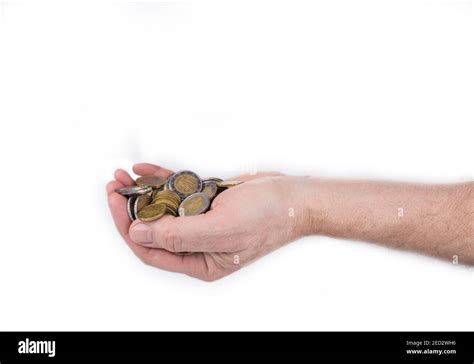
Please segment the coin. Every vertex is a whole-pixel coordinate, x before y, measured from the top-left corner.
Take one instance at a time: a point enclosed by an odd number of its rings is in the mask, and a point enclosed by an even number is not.
[[[175,193],[171,191],[167,190],[163,190],[158,192],[152,200],[150,204],[160,204],[164,206],[166,210],[166,214],[169,214],[174,216],[178,216],[178,208],[181,202],[180,197]]]
[[[211,199],[215,197],[216,194],[218,189],[216,183],[216,182],[207,180],[209,181],[203,181],[203,185],[202,192],[208,195]]]
[[[208,195],[200,192],[201,193],[196,193],[189,196],[185,199],[183,201],[180,205],[178,210],[179,216],[192,216],[200,214],[206,212],[210,205],[210,199]]]
[[[114,191],[128,197],[127,204],[127,214],[132,221],[138,218],[143,221],[152,221],[160,218],[166,214],[173,216],[191,216],[205,213],[209,208],[214,198],[222,192],[229,188],[243,183],[243,181],[225,180],[215,177],[210,177],[202,179],[194,172],[187,170],[174,173],[167,178],[153,175],[145,175],[136,179],[136,186],[118,188]],[[179,254],[187,254],[184,251]]]
[[[136,216],[134,217],[138,216],[138,212],[144,207],[150,204],[151,200],[151,194],[147,194],[143,195],[137,196],[133,204],[133,214]]]
[[[215,177],[207,177],[201,180],[204,182],[202,183],[211,181],[214,182],[222,182],[223,180],[223,179]]]
[[[151,204],[144,207],[138,212],[138,216],[137,216],[140,220],[144,222],[148,222],[156,220],[162,217],[166,212],[166,206],[162,204]]]
[[[167,190],[163,190],[154,195],[152,199],[152,203],[159,203],[159,201],[165,200],[171,202],[177,203],[178,204],[178,206],[181,201],[179,195],[171,191]]]
[[[225,181],[216,182],[217,187],[226,188],[228,188],[236,186],[243,183],[245,181],[239,181],[227,180],[223,180]]]
[[[163,187],[156,189],[154,189],[151,196],[152,200],[155,199],[158,193],[164,190],[164,188],[166,185],[166,183]]]
[[[165,206],[166,210],[166,212],[165,213],[176,217],[177,215],[178,217],[177,209],[173,208],[170,207],[163,204],[160,204],[164,206]]]
[[[127,212],[129,217],[131,221],[134,221],[136,219],[136,215],[134,213],[134,206],[133,208],[136,198],[137,200],[138,196],[133,196],[129,198],[127,202]]]
[[[140,186],[132,186],[130,187],[118,188],[114,191],[124,196],[128,196],[139,195],[148,193],[152,191],[152,187]]]
[[[193,172],[189,171],[181,171],[174,174],[169,178],[168,183],[168,189],[176,193],[183,199],[190,195],[194,193],[200,192],[202,188],[202,182],[198,175]]]
[[[146,175],[139,177],[136,181],[137,185],[140,186],[152,187],[152,188],[156,189],[160,188],[166,183],[167,179],[163,177],[152,175]]]

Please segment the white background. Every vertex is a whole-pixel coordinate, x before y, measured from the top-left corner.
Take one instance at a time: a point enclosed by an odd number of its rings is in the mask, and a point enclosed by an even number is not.
[[[203,176],[212,175],[227,177],[240,172],[271,169],[294,174],[436,182],[453,182],[473,179],[473,57],[474,39],[471,1],[394,1],[241,1],[143,2],[83,1],[0,1],[0,181],[2,194],[0,252],[0,330],[467,330],[474,329],[474,272],[470,268],[364,243],[312,237],[287,246],[235,274],[211,284],[144,266],[119,238],[108,211],[104,187],[116,167],[129,168],[137,161],[155,162],[173,169],[191,169]]]

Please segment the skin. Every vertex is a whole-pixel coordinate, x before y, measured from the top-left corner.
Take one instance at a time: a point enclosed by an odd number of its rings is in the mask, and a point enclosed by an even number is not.
[[[247,181],[225,191],[215,198],[209,211],[202,215],[186,217],[165,216],[157,221],[146,223],[140,221],[130,222],[126,207],[126,198],[114,192],[116,188],[134,185],[134,181],[125,170],[116,170],[115,179],[107,184],[108,199],[113,218],[120,233],[134,253],[146,264],[165,270],[182,273],[207,281],[213,281],[229,274],[288,243],[307,235],[324,235],[334,237],[368,241],[395,248],[413,251],[466,264],[474,264],[474,182],[448,185],[429,185],[366,181],[347,181],[288,176],[273,172],[236,176],[229,179]],[[140,176],[150,174],[167,177],[174,172],[159,166],[148,164],[136,164],[133,168],[134,173]],[[194,252],[190,255],[177,255],[176,252]]]

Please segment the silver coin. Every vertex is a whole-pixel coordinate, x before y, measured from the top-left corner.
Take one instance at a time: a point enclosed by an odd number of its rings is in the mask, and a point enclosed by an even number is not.
[[[225,181],[216,182],[217,187],[222,188],[228,188],[236,186],[241,184],[245,182],[243,181],[227,180],[223,180]]]
[[[201,214],[205,212],[210,208],[211,200],[207,194],[200,192],[191,195],[184,199],[180,205],[178,209],[179,216],[193,216]]]
[[[137,218],[136,217],[134,213],[134,206],[136,199],[137,201],[138,196],[133,196],[129,198],[127,202],[127,212],[129,217],[131,221],[133,221]]]
[[[177,172],[170,176],[167,184],[169,190],[178,194],[181,199],[184,199],[189,196],[195,193],[201,192],[202,188],[202,181],[198,175],[191,171],[186,170]]]
[[[129,187],[119,188],[115,189],[115,192],[127,197],[130,196],[139,195],[148,193],[152,191],[152,187],[140,186],[133,186]]]
[[[209,181],[203,181],[203,183],[202,192],[208,195],[211,199],[215,197],[217,193],[218,188],[215,181],[211,181],[207,180]]]
[[[138,186],[142,186],[151,187],[155,189],[160,188],[165,184],[167,180],[165,177],[153,175],[145,175],[136,179],[136,183]]]
[[[215,177],[207,177],[202,179],[203,183],[208,182],[222,182],[223,180],[223,179]]]

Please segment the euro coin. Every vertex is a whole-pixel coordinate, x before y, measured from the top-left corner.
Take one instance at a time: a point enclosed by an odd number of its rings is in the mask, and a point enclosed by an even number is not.
[[[127,202],[127,212],[129,217],[131,221],[134,221],[136,219],[136,215],[134,213],[134,204],[138,196],[133,196],[129,198]]]
[[[133,202],[133,212],[136,218],[136,215],[137,217],[139,211],[144,207],[150,204],[151,200],[151,194],[147,194],[136,197],[134,204]]]
[[[152,187],[142,186],[132,186],[130,187],[118,188],[114,191],[124,196],[129,197],[127,196],[139,195],[148,193],[152,191]]]
[[[190,195],[200,192],[202,189],[202,182],[198,175],[193,172],[189,171],[181,171],[174,174],[169,178],[168,183],[168,189],[176,193],[183,199]]]
[[[171,203],[176,203],[178,204],[178,206],[181,201],[179,195],[171,191],[167,190],[164,190],[159,192],[152,197],[152,203],[158,203],[161,201],[168,201]]]
[[[162,217],[166,212],[166,206],[161,204],[151,204],[142,208],[138,213],[138,214],[137,218],[144,222],[148,222],[156,220]]]
[[[204,182],[202,183],[207,182],[211,182],[209,181],[216,182],[222,182],[223,180],[223,179],[215,177],[207,177],[201,180]]]
[[[140,186],[151,187],[155,189],[161,188],[166,183],[167,179],[163,177],[152,175],[146,175],[139,177],[136,181],[137,185]]]
[[[223,180],[225,181],[216,182],[217,187],[224,188],[228,188],[236,186],[243,183],[245,181],[239,181],[227,180]]]
[[[200,192],[201,193],[196,193],[189,196],[185,199],[183,201],[180,205],[178,210],[179,216],[194,216],[203,213],[207,211],[210,205],[210,199],[208,195]]]
[[[155,199],[158,193],[164,190],[166,185],[165,185],[162,187],[157,189],[153,189],[152,196],[151,194],[152,200]]]
[[[215,197],[217,192],[217,187],[216,182],[212,181],[203,181],[203,185],[202,192],[209,196],[211,199]]]
[[[166,207],[166,213],[174,216],[178,216],[178,208],[181,202],[179,195],[169,190],[163,190],[158,192],[152,200],[150,204],[160,204]]]

